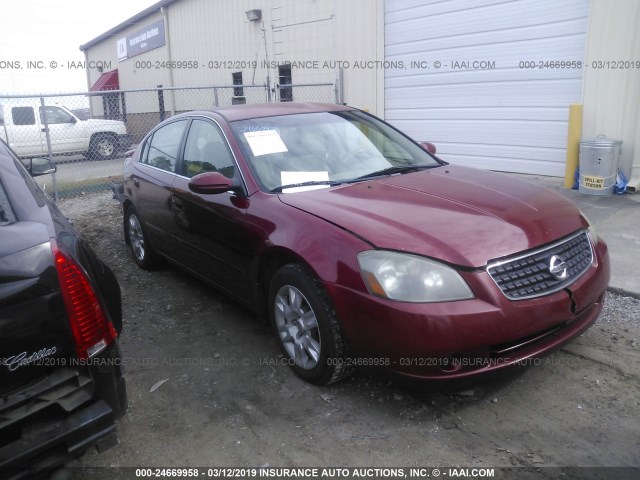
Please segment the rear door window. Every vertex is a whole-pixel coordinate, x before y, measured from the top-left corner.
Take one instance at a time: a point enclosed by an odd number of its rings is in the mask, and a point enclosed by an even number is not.
[[[12,107],[12,119],[14,125],[35,125],[35,118],[34,109],[31,107]]]
[[[180,120],[169,124],[162,127],[155,132],[143,154],[142,163],[173,173],[175,170],[179,149],[187,122],[187,120]]]

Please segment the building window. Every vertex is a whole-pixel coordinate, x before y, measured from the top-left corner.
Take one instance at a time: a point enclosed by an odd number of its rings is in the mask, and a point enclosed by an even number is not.
[[[236,72],[232,73],[232,83],[234,86],[237,85],[243,85],[243,83],[242,72]],[[233,91],[233,95],[236,97],[240,97],[244,96],[244,94],[243,87],[234,87]]]
[[[291,65],[287,64],[278,66],[279,80],[279,86],[280,102],[288,102],[293,101],[292,87],[285,87],[285,85],[291,85],[292,83]]]
[[[106,119],[121,120],[120,101],[119,94],[110,94],[102,95],[103,103],[104,115]]]

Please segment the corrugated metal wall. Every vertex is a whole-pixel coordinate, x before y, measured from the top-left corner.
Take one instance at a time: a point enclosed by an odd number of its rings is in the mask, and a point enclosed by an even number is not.
[[[583,136],[589,138],[602,134],[614,139],[623,140],[623,145],[620,166],[635,189],[640,189],[640,3],[636,0],[621,0],[614,2],[607,0],[593,0],[590,19],[589,38],[587,49],[587,68],[585,72]]]
[[[109,61],[113,68],[118,68],[121,88],[153,88],[157,85],[174,86],[231,85],[233,72],[241,72],[244,84],[265,84],[268,72],[272,86],[278,82],[278,62],[301,62],[292,67],[292,83],[334,83],[340,74],[337,62],[350,62],[352,67],[344,70],[344,91],[347,103],[382,115],[382,92],[383,74],[381,68],[352,68],[356,61],[380,59],[383,55],[382,13],[384,0],[261,0],[181,0],[166,7],[165,14],[155,13],[105,39],[87,50],[87,60]],[[167,45],[120,62],[115,54],[117,40],[165,17]],[[197,104],[197,98],[167,93],[165,100],[167,109],[186,110],[210,105]],[[181,62],[198,61],[198,68],[156,68],[156,61],[169,61]],[[261,8],[262,21],[248,22],[245,11]],[[146,112],[151,106],[131,103],[127,105],[129,113]],[[294,92],[294,101],[317,101],[312,97]],[[99,73],[90,71],[88,81],[90,87],[100,77]],[[94,111],[100,111],[100,100],[94,100]],[[156,101],[151,93],[146,100],[151,105]],[[147,62],[148,68],[140,68],[140,62]],[[309,61],[318,63],[307,67]]]
[[[488,169],[562,176],[564,172],[568,104],[581,102],[583,65],[579,68],[550,68],[545,62],[584,62],[589,0],[451,0],[447,1],[407,0],[385,0],[385,59],[403,63],[403,68],[391,68],[385,71],[385,119],[407,132],[414,138],[435,143],[442,158],[450,162]],[[412,68],[411,61],[420,61],[420,65]]]

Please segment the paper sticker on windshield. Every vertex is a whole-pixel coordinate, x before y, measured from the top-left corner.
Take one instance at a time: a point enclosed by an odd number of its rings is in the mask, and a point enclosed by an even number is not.
[[[329,175],[328,171],[281,171],[281,185],[284,186],[316,181],[329,181]],[[322,188],[328,188],[330,185],[310,185],[308,186],[294,187],[282,189],[283,193],[293,193],[301,191],[312,190]]]
[[[276,130],[264,130],[260,131],[245,132],[244,135],[248,142],[254,156],[259,156],[269,154],[287,152],[288,150],[281,138],[279,134]]]

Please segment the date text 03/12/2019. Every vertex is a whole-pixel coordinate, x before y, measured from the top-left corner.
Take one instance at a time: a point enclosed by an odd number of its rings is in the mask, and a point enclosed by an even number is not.
[[[407,478],[420,479],[445,477],[462,478],[493,478],[495,474],[495,468],[464,468],[460,467],[452,468],[404,467],[397,468],[383,467],[352,467],[348,468],[338,467],[269,467],[247,468],[209,467],[205,468],[135,468],[135,478],[170,478],[175,477],[233,479],[260,479],[267,478],[286,479],[290,478],[305,479],[319,478],[340,479],[358,478],[371,480],[380,478],[401,479]]]

